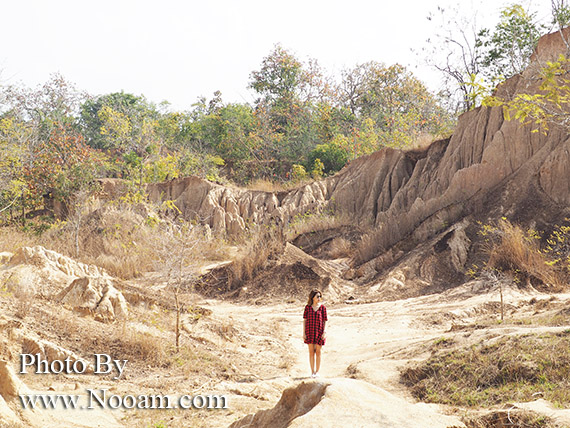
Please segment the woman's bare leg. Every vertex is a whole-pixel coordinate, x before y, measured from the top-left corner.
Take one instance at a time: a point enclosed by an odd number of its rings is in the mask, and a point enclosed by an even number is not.
[[[309,358],[310,362],[311,374],[314,374],[315,372],[315,347],[318,345],[312,344],[308,344],[309,352]]]
[[[320,345],[314,345],[316,349],[315,348],[316,364],[316,370],[313,372],[317,374],[320,368],[321,358],[321,350],[322,346]]]

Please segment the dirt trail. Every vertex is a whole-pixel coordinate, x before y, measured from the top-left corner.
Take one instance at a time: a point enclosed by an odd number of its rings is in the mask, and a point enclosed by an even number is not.
[[[443,338],[450,339],[454,346],[463,347],[499,336],[539,331],[559,331],[568,327],[537,327],[499,323],[500,315],[499,306],[500,296],[497,289],[485,289],[482,284],[474,282],[445,293],[396,301],[359,304],[326,304],[328,310],[327,343],[323,349],[321,376],[323,380],[350,377],[363,380],[410,402],[416,401],[399,381],[399,369],[411,362],[428,358],[436,341]],[[236,328],[243,333],[242,342],[234,344],[237,349],[247,350],[254,358],[250,367],[256,381],[249,385],[252,391],[267,391],[267,385],[273,385],[273,393],[266,394],[259,408],[271,408],[279,398],[279,387],[291,386],[309,378],[308,353],[302,339],[302,304],[269,304],[265,306],[252,306],[209,300],[206,306],[213,311],[213,316],[231,321]],[[547,301],[552,296],[534,291],[522,291],[515,288],[503,291],[509,319],[522,318],[531,310],[526,304],[531,298]],[[483,320],[487,322],[486,329],[452,327],[475,325]],[[570,302],[570,295],[556,295],[558,302]],[[287,359],[290,364],[279,364]]]
[[[310,379],[307,347],[302,340],[302,316],[305,296],[292,296],[296,301],[254,293],[253,301],[205,300],[194,294],[185,296],[194,310],[183,315],[180,360],[169,361],[167,351],[173,342],[173,316],[162,288],[149,282],[122,286],[124,291],[140,297],[142,303],[131,306],[131,321],[104,325],[88,317],[79,317],[73,312],[50,301],[38,301],[24,322],[17,322],[20,335],[42,332],[42,337],[87,357],[103,350],[117,357],[132,360],[126,375],[118,381],[88,374],[26,376],[21,378],[33,390],[72,394],[91,388],[107,388],[118,397],[136,393],[171,394],[222,394],[228,396],[229,408],[222,410],[171,410],[167,412],[101,411],[106,420],[95,411],[87,414],[71,412],[52,413],[43,411],[24,416],[35,426],[51,426],[62,418],[67,426],[127,426],[147,428],[168,417],[167,426],[225,427],[261,410],[274,409],[286,390],[308,388],[309,392],[317,384],[327,391],[308,409],[307,417],[320,419],[321,423],[311,426],[330,426],[330,422],[354,415],[367,415],[368,419],[359,421],[361,427],[409,427],[398,420],[404,415],[414,414],[418,421],[430,419],[430,427],[463,426],[458,418],[446,416],[452,409],[417,402],[400,382],[400,370],[412,362],[426,360],[440,346],[461,348],[508,335],[567,330],[568,326],[551,327],[557,323],[539,321],[538,317],[548,314],[562,320],[570,307],[570,294],[553,296],[535,291],[506,287],[503,291],[505,306],[505,322],[500,324],[500,291],[486,283],[473,281],[443,293],[401,300],[363,303],[358,298],[369,298],[367,291],[348,281],[341,285],[355,298],[349,301],[331,301],[341,294],[334,290],[325,292],[325,304],[328,310],[327,343],[323,350],[321,376],[316,382]],[[164,350],[164,361],[147,362],[129,348],[143,345],[154,351]],[[544,414],[556,413],[570,422],[570,410],[551,410],[546,403],[534,402],[533,406],[542,406]],[[0,309],[13,317],[13,302],[4,295],[0,302]],[[292,426],[302,426],[304,415],[291,417]],[[140,341],[117,340],[128,332]],[[16,356],[22,345],[14,344],[8,351]],[[340,271],[343,267],[330,264],[331,272]],[[4,343],[10,343],[12,333],[5,333]],[[18,402],[12,400],[12,410],[18,409]],[[289,393],[292,403],[300,397]],[[113,347],[102,348],[108,341]],[[7,317],[4,326],[11,325]]]

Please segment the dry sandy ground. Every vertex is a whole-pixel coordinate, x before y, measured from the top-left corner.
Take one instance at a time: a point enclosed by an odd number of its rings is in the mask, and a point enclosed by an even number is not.
[[[415,401],[408,391],[399,381],[399,369],[414,361],[428,358],[435,342],[442,338],[452,339],[453,346],[461,347],[504,335],[541,331],[560,331],[568,327],[535,327],[508,323],[509,319],[522,319],[532,310],[527,303],[531,298],[548,300],[552,296],[535,292],[523,292],[517,289],[504,289],[504,299],[507,306],[506,323],[499,323],[499,293],[497,289],[486,289],[483,283],[473,282],[446,293],[390,302],[339,304],[328,305],[329,321],[327,328],[328,339],[323,351],[321,374],[322,380],[334,383],[335,379],[351,377],[373,384],[387,393],[411,403]],[[308,379],[309,367],[306,346],[302,341],[302,307],[283,304],[269,304],[265,306],[246,306],[208,300],[207,305],[213,312],[213,316],[232,320],[238,331],[249,332],[249,341],[233,344],[252,354],[251,370],[256,380],[247,384],[243,394],[259,398],[256,403],[248,402],[250,408],[268,408],[274,405],[283,386],[292,386]],[[570,411],[552,411],[543,406],[542,410],[557,416],[561,422],[570,424]],[[464,329],[451,327],[478,323],[486,321],[490,327],[483,329]],[[231,397],[238,414],[248,407],[238,397]],[[441,415],[453,413],[454,409],[432,405],[432,410]],[[570,300],[570,295],[556,295],[558,305],[564,305]],[[388,407],[382,411],[397,413],[403,411],[398,406],[392,409]],[[270,345],[276,342],[286,354],[281,354]],[[290,358],[289,365],[281,362]],[[421,426],[421,421],[416,421],[416,426]],[[234,392],[241,389],[233,387]]]
[[[460,426],[461,410],[423,404],[417,405],[407,389],[399,381],[399,370],[408,364],[428,358],[435,342],[442,338],[450,339],[451,346],[461,347],[504,335],[541,331],[560,331],[569,327],[540,327],[514,324],[508,320],[522,319],[535,309],[527,303],[532,299],[548,301],[551,295],[512,289],[503,290],[507,306],[506,323],[498,323],[499,290],[485,288],[483,283],[473,282],[442,294],[389,302],[324,304],[328,307],[327,343],[323,349],[321,377],[317,382],[331,383],[341,397],[335,401],[332,396],[327,397],[329,407],[318,405],[297,422],[312,420],[314,426],[343,426],[337,418],[352,412],[363,414],[372,410],[371,418],[397,418],[406,413],[410,427],[424,426],[425,413],[413,413],[420,409],[429,413],[431,427]],[[188,377],[175,375],[167,369],[137,373],[133,372],[120,381],[76,377],[80,390],[86,386],[109,387],[114,394],[129,394],[162,384],[169,394],[225,394],[228,398],[228,408],[209,410],[155,410],[135,411],[109,410],[82,414],[77,412],[39,413],[32,418],[38,426],[60,426],[61,421],[71,427],[123,426],[134,427],[226,427],[248,414],[275,407],[285,389],[306,382],[315,382],[309,378],[308,352],[302,340],[302,321],[303,303],[272,302],[269,298],[266,305],[250,305],[213,300],[197,301],[200,306],[211,310],[212,314],[197,322],[184,319],[183,341],[190,337],[203,339],[206,347],[223,363],[231,367],[232,375],[226,378],[201,372],[201,382],[190,382]],[[570,426],[570,410],[551,410],[546,403],[536,402],[529,406],[555,417],[562,423]],[[45,387],[51,381],[58,393],[71,392],[76,388],[73,377],[63,381],[55,377],[44,381]],[[372,398],[368,409],[348,404],[350,397],[362,401],[364,396]],[[558,294],[555,301],[557,306],[568,306],[570,295]],[[487,328],[451,328],[455,326],[467,326],[486,322]],[[386,426],[362,420],[357,426]],[[31,388],[39,390],[41,386],[32,382]]]

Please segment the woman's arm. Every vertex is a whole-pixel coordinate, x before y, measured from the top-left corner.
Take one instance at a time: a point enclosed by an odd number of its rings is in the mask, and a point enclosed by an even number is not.
[[[303,339],[305,342],[306,338],[306,320],[304,317],[303,322]]]
[[[322,338],[325,339],[326,337],[326,321],[324,321],[323,324],[323,329]]]

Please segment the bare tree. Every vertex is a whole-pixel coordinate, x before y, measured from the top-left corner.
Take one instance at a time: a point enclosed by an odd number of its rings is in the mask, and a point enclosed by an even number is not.
[[[504,285],[508,284],[513,282],[512,278],[503,272],[495,269],[485,269],[481,275],[481,279],[488,281],[497,286],[499,290],[500,298],[500,312],[501,322],[505,321],[504,320],[504,298],[503,289]]]
[[[157,239],[154,243],[156,254],[157,271],[166,284],[166,289],[171,292],[174,300],[174,307],[176,315],[175,328],[175,341],[177,353],[179,351],[181,330],[180,325],[185,306],[181,299],[181,293],[185,291],[193,291],[193,284],[196,277],[196,269],[199,256],[198,246],[203,241],[201,232],[198,227],[182,220],[176,222],[164,222],[159,226],[163,228],[162,233],[156,235]]]
[[[418,53],[425,57],[426,63],[442,73],[443,95],[450,99],[450,109],[456,112],[467,111],[473,107],[476,88],[472,85],[473,77],[479,75],[484,52],[480,39],[482,29],[478,27],[476,13],[471,13],[469,17],[465,14],[460,13],[459,8],[448,9],[438,6],[436,13],[432,13],[428,16],[428,20],[434,23],[438,30],[426,41],[426,45]]]

